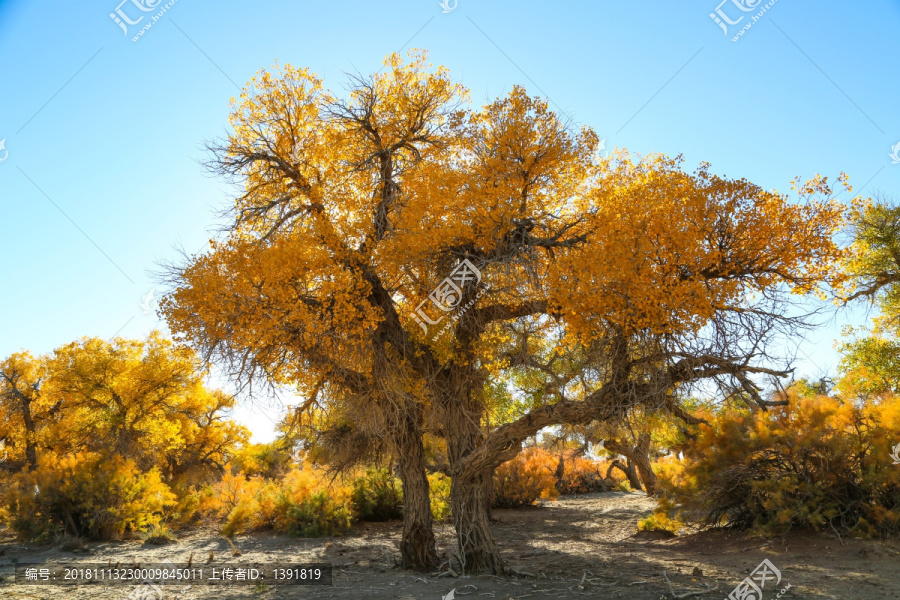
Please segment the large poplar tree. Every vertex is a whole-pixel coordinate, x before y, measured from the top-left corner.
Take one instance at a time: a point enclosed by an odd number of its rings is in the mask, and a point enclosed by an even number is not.
[[[768,344],[776,333],[804,324],[788,307],[791,294],[809,294],[830,278],[842,253],[831,238],[842,222],[843,207],[830,199],[828,182],[820,178],[801,186],[799,204],[747,181],[717,177],[704,165],[694,172],[683,171],[680,160],[656,155],[634,159],[624,152],[600,157],[598,136],[586,126],[578,131],[520,88],[476,111],[465,106],[466,91],[442,68],[432,69],[421,52],[405,63],[396,54],[372,77],[353,77],[344,97],[328,92],[313,73],[288,66],[256,76],[234,103],[228,138],[213,147],[212,169],[239,185],[228,228],[208,249],[177,268],[162,308],[174,333],[231,367],[235,375],[297,386],[314,409],[389,446],[398,458],[404,489],[403,564],[429,569],[436,564],[422,438],[426,429],[446,439],[460,570],[502,572],[502,561],[489,525],[489,482],[495,467],[519,453],[523,441],[545,426],[621,419],[629,408],[667,409],[679,415],[678,391],[710,379],[765,404],[757,376],[786,376],[787,366],[770,360]],[[488,388],[508,379],[524,362],[510,356],[545,353],[549,342],[559,357],[592,349],[581,377],[511,421],[495,428],[485,422]]]

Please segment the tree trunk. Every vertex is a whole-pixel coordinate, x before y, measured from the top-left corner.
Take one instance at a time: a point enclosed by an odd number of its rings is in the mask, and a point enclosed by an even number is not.
[[[30,470],[35,470],[37,467],[36,437],[34,424],[31,411],[31,400],[20,393],[21,399],[21,410],[23,418],[26,448],[25,451],[27,461]]]
[[[611,474],[614,468],[619,468],[624,474],[626,471],[622,465],[620,460],[616,458],[611,461],[607,470],[605,477],[605,479],[610,479]]]
[[[655,495],[658,487],[658,480],[652,469],[649,456],[651,439],[649,433],[642,433],[638,438],[637,444],[633,447],[629,447],[613,439],[604,441],[604,448],[626,457],[627,461],[627,468],[626,473],[632,488],[637,490],[644,489],[648,495]]]
[[[485,503],[485,509],[489,520],[492,520],[492,504],[494,492],[494,472],[486,472],[483,476],[483,485],[484,487],[483,496]]]
[[[626,459],[624,464],[619,458],[615,458],[611,462],[605,475],[605,479],[609,479],[613,469],[617,468],[624,474],[629,482],[629,484],[633,490],[641,490],[642,488],[636,472],[634,464]]]
[[[430,571],[438,567],[438,561],[432,524],[429,483],[427,477],[425,455],[420,427],[416,415],[406,415],[398,435],[398,466],[403,489],[403,532],[400,544],[402,567],[420,571]]]
[[[640,491],[643,489],[636,470],[634,462],[630,459],[626,459],[626,467],[625,472],[629,482],[631,488],[636,491]]]
[[[485,498],[487,487],[482,480],[472,482],[466,481],[458,476],[451,479],[451,506],[457,537],[458,551],[457,558],[459,562],[460,574],[486,572],[500,575],[503,571],[503,563],[490,526],[489,499]]]
[[[653,471],[650,459],[650,445],[651,441],[649,433],[642,433],[639,437],[637,445],[634,448],[633,457],[633,461],[636,466],[645,490],[648,496],[652,496],[656,495],[658,487],[658,479]]]
[[[485,572],[497,574],[503,573],[503,563],[490,526],[490,508],[493,484],[493,469],[480,469],[462,473],[457,468],[463,460],[475,450],[483,435],[479,425],[481,418],[480,406],[468,399],[467,394],[463,393],[457,398],[451,399],[447,406],[445,427],[449,460],[451,467],[451,507],[457,538],[457,557],[461,573],[475,574]]]

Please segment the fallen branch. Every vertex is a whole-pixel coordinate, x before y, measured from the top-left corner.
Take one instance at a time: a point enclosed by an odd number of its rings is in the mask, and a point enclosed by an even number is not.
[[[676,593],[665,571],[664,570],[663,576],[668,584],[673,600],[683,600],[692,596],[697,596],[709,593],[718,590],[719,585],[717,582],[714,588],[704,584],[708,588],[705,590],[690,591],[680,594]]]

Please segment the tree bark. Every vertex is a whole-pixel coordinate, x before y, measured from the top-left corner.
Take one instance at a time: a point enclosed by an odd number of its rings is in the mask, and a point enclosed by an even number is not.
[[[485,504],[485,509],[489,520],[493,520],[492,513],[492,506],[494,491],[494,472],[486,472],[483,476],[483,488],[484,486],[483,496]]]
[[[408,414],[404,417],[398,437],[398,466],[403,489],[403,532],[400,544],[401,563],[404,568],[421,571],[431,571],[438,567],[438,561],[432,524],[429,483],[427,477],[425,455],[421,431],[417,415]]]
[[[447,434],[448,456],[451,467],[451,507],[457,539],[457,557],[461,573],[482,573],[501,574],[504,569],[498,546],[490,526],[490,508],[493,483],[493,468],[462,473],[458,468],[461,462],[475,451],[483,436],[480,426],[481,414],[480,404],[468,398],[468,393],[460,393],[459,397],[451,399],[447,406],[445,428]]]
[[[649,433],[640,433],[637,443],[634,447],[629,447],[614,439],[604,441],[604,447],[610,451],[625,456],[628,461],[628,468],[626,472],[633,489],[644,489],[649,496],[655,495],[658,487],[658,479],[653,471],[649,456],[651,439]]]
[[[632,490],[638,491],[642,491],[643,489],[635,467],[635,463],[631,459],[626,459],[625,467],[625,472]]]
[[[648,496],[652,496],[656,495],[658,488],[658,480],[652,468],[650,457],[650,447],[651,439],[649,433],[641,433],[634,448],[634,456],[633,461],[636,466],[645,490]]]
[[[461,574],[472,573],[484,573],[501,574],[504,569],[498,546],[495,540],[490,526],[489,499],[485,497],[487,487],[482,480],[468,481],[455,476],[451,481],[451,505],[457,537],[458,551],[457,557]]]

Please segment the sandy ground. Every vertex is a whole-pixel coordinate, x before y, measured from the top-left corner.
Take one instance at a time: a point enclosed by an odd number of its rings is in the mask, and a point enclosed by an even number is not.
[[[636,532],[636,522],[651,511],[654,503],[639,493],[615,492],[566,497],[538,508],[495,511],[495,531],[508,565],[516,574],[502,578],[489,576],[455,577],[416,574],[395,568],[400,523],[361,524],[352,534],[335,538],[302,539],[266,534],[241,535],[233,541],[242,556],[233,557],[230,545],[210,527],[181,533],[178,543],[162,546],[146,545],[139,541],[91,544],[79,549],[44,546],[22,546],[7,538],[0,541],[0,599],[126,600],[134,586],[30,586],[12,584],[15,563],[43,563],[50,566],[77,563],[186,562],[193,552],[195,565],[220,566],[242,563],[330,563],[334,569],[334,586],[323,587],[231,585],[227,586],[165,586],[165,600],[256,598],[261,600],[339,598],[385,600],[499,599],[582,598],[672,599],[677,597],[723,599],[766,558],[781,572],[782,580],[776,587],[770,580],[763,589],[763,600],[772,600],[790,583],[782,598],[869,600],[900,599],[900,542],[840,539],[834,534],[790,534],[783,539],[767,540],[729,531],[713,531],[668,538]],[[439,552],[446,556],[453,541],[449,525],[438,528]],[[206,564],[211,550],[214,554],[212,563]]]

